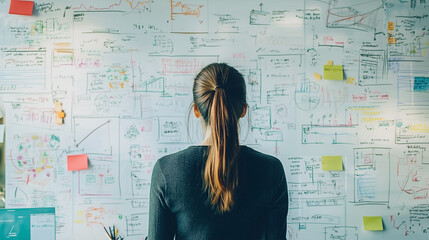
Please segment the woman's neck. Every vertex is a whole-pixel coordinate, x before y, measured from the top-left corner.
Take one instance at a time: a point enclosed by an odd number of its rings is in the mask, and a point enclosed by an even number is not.
[[[211,145],[211,131],[210,126],[206,126],[208,127],[205,127],[204,139],[200,145],[207,145],[207,146]]]

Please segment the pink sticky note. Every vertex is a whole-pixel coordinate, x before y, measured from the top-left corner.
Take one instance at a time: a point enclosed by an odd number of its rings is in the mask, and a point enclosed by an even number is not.
[[[32,13],[34,2],[32,1],[27,1],[11,0],[9,12],[9,14],[25,15],[30,16],[32,15]]]
[[[83,170],[88,168],[88,159],[87,154],[81,154],[77,155],[71,155],[67,156],[67,169],[68,171],[72,171]]]

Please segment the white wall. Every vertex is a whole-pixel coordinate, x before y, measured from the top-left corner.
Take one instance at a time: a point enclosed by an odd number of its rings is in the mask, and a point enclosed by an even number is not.
[[[288,239],[423,239],[428,237],[429,223],[429,161],[428,154],[429,132],[428,108],[429,82],[429,19],[427,15],[429,3],[425,1],[354,1],[348,0],[264,1],[154,0],[45,1],[36,1],[33,16],[8,15],[9,1],[0,1],[0,99],[6,107],[7,124],[6,143],[6,199],[8,208],[55,206],[57,213],[57,239],[105,239],[101,224],[116,224],[126,239],[142,239],[147,233],[148,192],[152,167],[158,158],[198,143],[201,133],[194,129],[189,140],[186,130],[193,78],[202,67],[211,62],[225,62],[239,69],[246,79],[251,118],[250,127],[243,119],[243,143],[262,151],[276,156],[283,162],[287,175],[289,192]],[[88,170],[68,172],[66,168],[66,155],[88,153],[90,165]],[[344,171],[321,171],[321,156],[342,156]],[[363,231],[362,216],[382,216],[385,231],[380,232]],[[344,68],[343,80],[329,80],[323,69],[330,60]],[[66,115],[63,126],[55,124],[54,100],[61,101]],[[198,122],[191,120],[191,129],[198,128]]]

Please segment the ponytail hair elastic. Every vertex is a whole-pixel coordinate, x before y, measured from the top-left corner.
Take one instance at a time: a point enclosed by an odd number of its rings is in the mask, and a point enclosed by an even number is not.
[[[216,86],[214,90],[216,91],[217,89],[221,89],[220,88],[225,90],[226,89],[224,85],[220,85]]]

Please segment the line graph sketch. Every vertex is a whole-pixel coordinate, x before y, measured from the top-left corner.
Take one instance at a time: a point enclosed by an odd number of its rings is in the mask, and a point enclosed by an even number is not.
[[[208,21],[207,4],[207,0],[181,0],[183,1],[170,0],[170,9],[171,31],[173,33],[183,33],[187,34],[194,33],[208,33]]]
[[[326,20],[326,26],[329,28],[346,28],[359,30],[366,31],[375,31],[379,20],[381,16],[381,12],[383,8],[383,5],[382,1],[369,1],[362,3],[357,3],[347,0],[343,1],[331,0],[329,2],[328,14]]]
[[[93,118],[83,118],[76,117],[74,120],[75,131],[74,132],[74,139],[75,147],[82,149],[87,153],[103,155],[113,155],[113,148],[117,146],[117,133],[116,129],[119,127],[117,119]]]
[[[136,10],[151,11],[151,4],[154,0],[139,1],[141,0],[119,0],[119,2],[115,3],[111,3],[110,5],[101,7],[101,6],[90,5],[86,4],[79,4],[81,5],[75,7],[73,6],[70,7],[71,9],[76,10],[97,11],[110,10],[112,10],[116,8],[120,9],[123,8],[128,8],[132,10]]]

